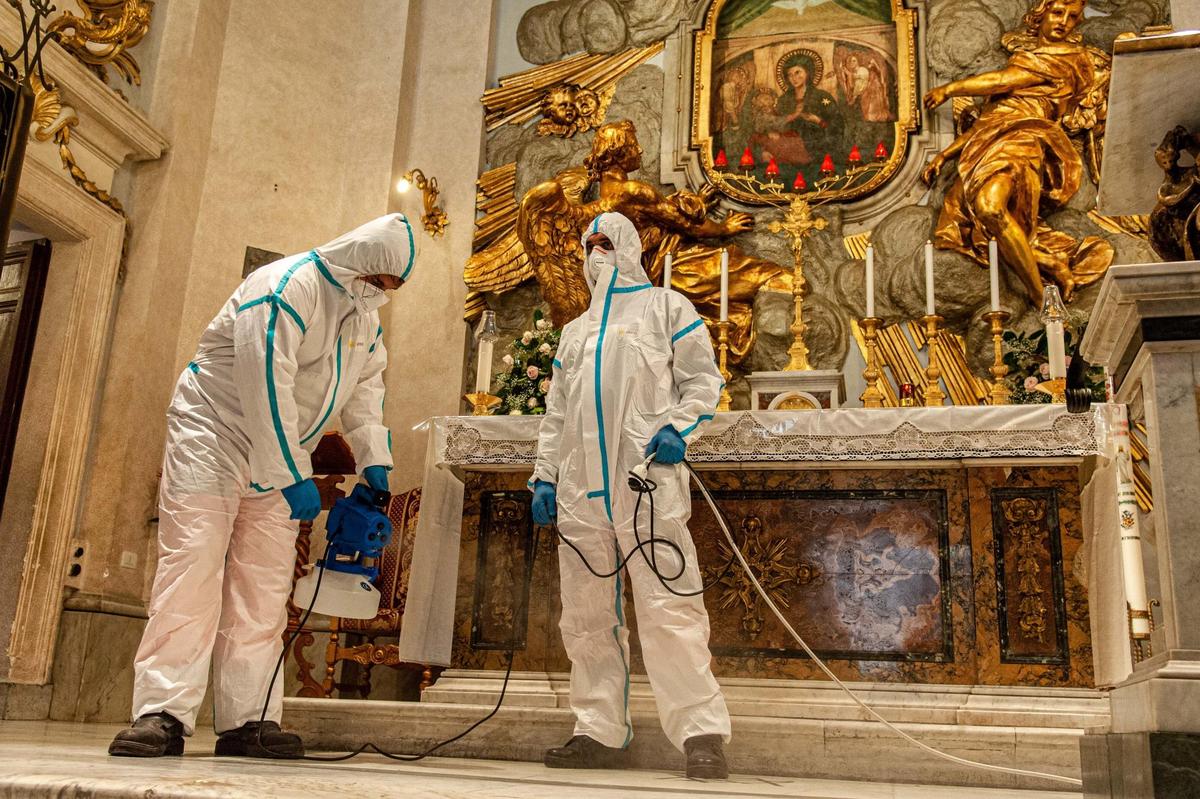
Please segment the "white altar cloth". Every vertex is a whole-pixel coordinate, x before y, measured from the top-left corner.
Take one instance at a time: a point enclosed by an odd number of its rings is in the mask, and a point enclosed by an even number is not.
[[[745,464],[801,464],[815,462],[861,463],[864,468],[893,461],[1042,459],[1085,456],[1102,453],[1107,439],[1105,406],[1095,405],[1090,413],[1070,414],[1062,405],[1016,405],[1005,406],[797,411],[743,411],[717,414],[688,449],[688,461],[736,469]],[[460,473],[471,470],[519,470],[533,467],[540,416],[435,417],[421,425],[429,432],[424,483],[399,648],[403,662],[450,666],[464,487]]]

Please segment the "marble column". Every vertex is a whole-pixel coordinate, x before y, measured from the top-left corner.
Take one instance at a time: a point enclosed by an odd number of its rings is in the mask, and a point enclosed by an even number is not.
[[[1107,365],[1117,389],[1117,400],[1130,405],[1132,419],[1144,413],[1150,457],[1161,609],[1160,629],[1155,637],[1159,651],[1134,667],[1130,676],[1111,691],[1112,727],[1086,736],[1081,745],[1087,797],[1200,797],[1200,514],[1196,514],[1196,481],[1200,474],[1200,262],[1113,267],[1104,282],[1082,350],[1089,362]]]

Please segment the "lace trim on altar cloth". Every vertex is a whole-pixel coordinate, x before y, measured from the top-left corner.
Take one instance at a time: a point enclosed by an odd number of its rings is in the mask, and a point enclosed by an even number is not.
[[[724,414],[688,447],[688,459],[693,462],[817,462],[902,460],[1075,457],[1102,452],[1102,432],[1097,413],[1069,414],[1064,411],[1057,415],[1045,414],[1037,424],[988,429],[923,430],[911,420],[891,418],[896,423],[889,429],[873,422],[874,429],[832,434],[788,431],[793,427],[803,426],[787,420],[769,426],[753,413]],[[507,429],[497,420],[489,420],[486,431],[498,437],[486,437],[473,417],[447,417],[436,421],[441,440],[435,448],[439,464],[455,466],[532,466],[536,455],[536,429],[522,423],[519,429]],[[873,416],[872,422],[885,421],[883,416]]]

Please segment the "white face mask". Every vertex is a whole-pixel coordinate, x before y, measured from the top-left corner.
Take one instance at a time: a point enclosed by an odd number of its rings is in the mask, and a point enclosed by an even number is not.
[[[612,251],[603,250],[597,247],[588,254],[586,260],[586,264],[587,274],[590,282],[594,285],[599,282],[601,275],[605,273],[608,269],[615,268],[615,255]]]
[[[385,291],[361,279],[355,279],[351,284],[350,296],[359,312],[365,314],[378,309],[389,301],[389,297]]]

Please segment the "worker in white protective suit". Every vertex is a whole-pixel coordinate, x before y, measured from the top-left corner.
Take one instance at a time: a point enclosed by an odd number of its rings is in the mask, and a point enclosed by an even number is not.
[[[365,224],[325,245],[257,269],[240,284],[201,337],[197,353],[178,380],[167,416],[168,428],[159,498],[159,558],[145,631],[136,656],[132,727],[115,736],[109,754],[144,757],[183,754],[184,736],[191,735],[212,664],[217,756],[301,757],[302,739],[279,728],[283,682],[277,679],[268,702],[267,686],[279,654],[293,572],[298,521],[314,519],[322,509],[309,458],[325,430],[338,420],[361,473],[371,487],[386,491],[392,463],[389,432],[383,423],[385,349],[377,310],[409,278],[414,262],[413,231],[403,214],[392,214]],[[258,724],[266,702],[266,722]]]
[[[651,557],[662,575],[681,577],[667,583],[678,592],[698,591],[702,580],[687,524],[690,514],[688,475],[682,463],[687,442],[714,413],[723,386],[708,331],[691,303],[679,293],[651,286],[641,263],[642,247],[636,227],[619,212],[598,215],[584,233],[586,278],[592,293],[589,311],[565,326],[557,353],[532,481],[534,522],[556,523],[560,534],[577,547],[597,574],[612,572],[628,556],[628,568],[607,579],[596,578],[576,552],[560,542],[559,559],[562,606],[560,629],[572,665],[570,697],[576,721],[573,739],[545,753],[544,764],[556,768],[619,768],[627,765],[630,739],[628,631],[623,608],[624,574],[631,582],[644,660],[664,731],[675,746],[685,753],[689,777],[724,778],[728,773],[722,746],[730,737],[729,713],[710,667],[708,618],[701,596],[676,596],[650,568]],[[654,535],[673,542],[679,550],[660,545],[635,556],[635,493],[628,488],[628,473],[651,453],[657,455],[649,476],[655,483]],[[638,521],[641,539],[649,538],[650,512],[645,501]]]

